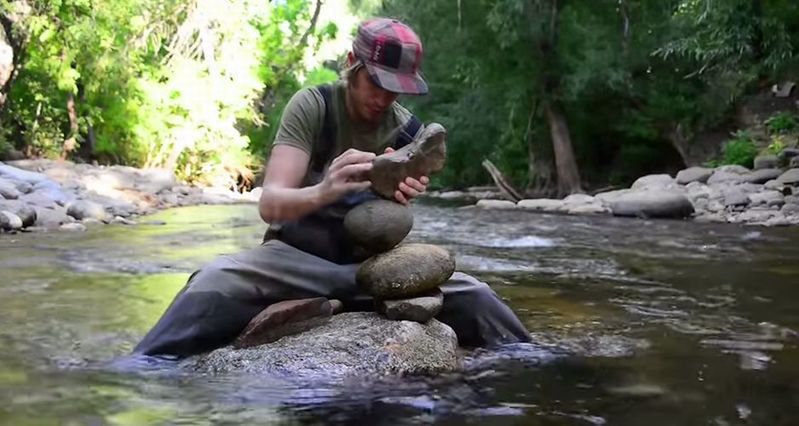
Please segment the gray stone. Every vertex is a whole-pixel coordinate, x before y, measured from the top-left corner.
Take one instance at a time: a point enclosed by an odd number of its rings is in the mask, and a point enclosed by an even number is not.
[[[742,174],[722,171],[716,170],[710,177],[708,180],[708,184],[731,183],[736,183],[744,181],[744,177]]]
[[[793,224],[791,220],[786,217],[782,215],[777,215],[765,221],[762,225],[771,227],[775,226],[788,226]]]
[[[61,230],[65,231],[82,232],[87,230],[87,226],[81,223],[64,223],[58,228]]]
[[[351,377],[365,377],[430,374],[456,370],[459,366],[456,336],[452,329],[435,319],[424,324],[408,321],[390,321],[373,312],[353,312],[333,316],[328,323],[299,334],[284,337],[275,342],[247,349],[222,348],[200,357],[187,359],[180,364],[184,368],[203,373],[244,373],[285,376],[296,378],[340,379]]]
[[[545,211],[550,212],[563,210],[565,207],[564,201],[556,199],[526,199],[524,200],[520,200],[516,205],[517,207],[528,210]]]
[[[51,208],[37,208],[37,220],[35,225],[45,228],[57,228],[64,223],[68,223],[75,220],[71,217],[66,215],[66,208],[60,206],[56,206]]]
[[[685,186],[686,188],[688,197],[692,199],[695,202],[700,199],[707,199],[711,198],[711,191],[709,187],[697,181],[694,181]]]
[[[788,195],[790,196],[785,196],[784,199],[785,203],[792,204],[799,204],[799,196],[795,195]]]
[[[487,200],[479,200],[476,204],[477,207],[491,209],[515,209],[517,206],[517,204],[511,201],[503,200],[495,200],[491,199],[491,200],[485,199]]]
[[[648,190],[649,191],[632,192],[624,195],[617,200],[611,203],[610,208],[614,216],[620,216],[650,218],[683,218],[691,216],[694,212],[694,208],[690,200],[684,195],[670,191]]]
[[[785,203],[781,209],[782,214],[799,214],[799,204],[795,204],[791,203],[789,204]]]
[[[330,302],[323,297],[282,301],[269,306],[256,316],[249,323],[232,344],[234,348],[247,348],[273,342],[285,336],[299,333],[321,325],[327,322],[333,314],[333,308]]]
[[[376,302],[377,311],[392,320],[405,320],[425,323],[434,318],[440,311],[443,305],[443,294],[438,288],[429,294],[407,299],[389,300],[382,300]]]
[[[692,167],[679,171],[676,177],[676,182],[683,185],[688,184],[692,182],[698,182],[703,183],[707,182],[708,178],[713,174],[713,170],[708,168],[700,167]]]
[[[12,184],[21,194],[25,194],[30,193],[33,189],[33,185],[27,182],[19,180],[11,179],[6,179],[6,181]],[[4,180],[0,177],[0,181]]]
[[[377,255],[365,261],[359,266],[356,277],[359,287],[369,294],[379,299],[393,299],[413,297],[433,290],[448,280],[455,270],[455,259],[448,251],[437,246],[426,244],[402,244],[391,251]]]
[[[634,191],[627,189],[622,189],[620,190],[616,190],[600,193],[595,195],[595,199],[607,204],[617,200],[623,196]]]
[[[799,148],[785,148],[780,152],[779,157],[781,158],[788,159],[788,160],[795,157],[799,157]]]
[[[773,179],[768,181],[764,184],[764,188],[770,190],[780,190],[785,186],[778,181],[779,180]]]
[[[640,190],[650,188],[650,189],[661,188],[667,188],[675,183],[675,181],[672,177],[667,174],[655,174],[641,177],[636,180],[631,187],[632,190]]]
[[[0,198],[2,198],[11,200],[19,198],[22,194],[20,192],[13,183],[7,180],[0,178]]]
[[[754,160],[754,170],[767,169],[773,169],[778,167],[779,160],[776,155],[763,155],[757,156]]]
[[[571,194],[562,200],[565,205],[586,204],[592,203],[596,201],[594,197],[586,194]]]
[[[24,228],[34,226],[38,218],[36,209],[31,206],[23,204],[19,206],[19,208],[15,209],[14,212],[21,220]]]
[[[367,174],[367,179],[372,182],[371,189],[379,195],[387,199],[394,199],[394,194],[399,184],[407,177],[419,178],[423,176],[430,176],[443,168],[446,158],[446,132],[443,126],[437,123],[432,123],[426,126],[419,138],[402,148],[394,152],[377,156],[373,161],[373,167]]]
[[[103,206],[94,202],[86,200],[77,200],[67,205],[67,214],[77,220],[82,220],[90,218],[102,221],[108,220],[109,214]]]
[[[177,185],[177,180],[173,172],[167,169],[162,169],[154,168],[152,169],[145,169],[138,172],[141,176],[137,178],[133,186],[138,190],[146,193],[155,194],[168,190]]]
[[[609,208],[601,204],[597,203],[590,203],[586,204],[571,206],[567,206],[567,212],[570,214],[606,214],[611,212]]]
[[[764,191],[764,192],[749,194],[748,197],[750,202],[749,205],[754,207],[764,205],[770,207],[781,207],[784,203],[784,197],[782,193],[778,191]]]
[[[792,158],[791,158],[788,164],[788,167],[791,168],[799,168],[799,157],[794,157]]]
[[[722,202],[715,200],[710,200],[706,206],[706,210],[710,212],[720,212],[724,210],[725,208],[724,204]]]
[[[0,211],[0,230],[18,230],[23,227],[23,223],[21,219],[15,214],[11,212],[3,210],[4,211]]]
[[[698,223],[726,223],[727,221],[723,214],[719,213],[707,213],[705,214],[698,215],[694,217],[694,221]]]
[[[725,165],[719,167],[715,169],[717,173],[718,172],[738,174],[746,174],[750,172],[748,168],[738,165]]]
[[[762,169],[755,170],[745,175],[744,176],[744,181],[748,183],[760,184],[764,184],[770,181],[778,178],[782,173],[781,169],[772,168],[764,168]]]
[[[116,224],[129,225],[135,225],[138,223],[134,221],[120,216],[116,216],[112,219],[111,223]]]
[[[34,185],[40,182],[49,180],[49,178],[44,174],[32,172],[8,165],[0,164],[0,177],[12,180],[17,180],[26,182],[32,185]]]
[[[770,219],[771,219],[779,214],[779,210],[752,208],[741,213],[738,217],[738,221],[748,223],[758,223],[765,222]]]
[[[389,250],[397,245],[406,237],[413,227],[413,215],[411,209],[394,201],[380,199],[365,202],[357,206],[348,212],[344,219],[345,228],[354,241],[372,254],[382,253]]]
[[[799,168],[793,168],[780,175],[777,179],[778,183],[789,185],[794,185],[799,184]]]
[[[748,205],[750,201],[747,193],[738,187],[730,187],[726,188],[722,191],[724,195],[724,205],[728,207],[735,206],[744,206]]]

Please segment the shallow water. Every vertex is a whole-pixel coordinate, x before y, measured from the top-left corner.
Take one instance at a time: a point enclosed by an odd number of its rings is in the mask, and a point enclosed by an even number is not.
[[[350,383],[305,383],[275,378],[231,376],[193,376],[170,369],[109,369],[109,362],[126,353],[155,322],[192,271],[218,254],[239,251],[259,243],[263,230],[253,206],[199,206],[163,212],[136,226],[113,225],[90,229],[87,233],[42,233],[0,235],[0,424],[104,424],[127,425],[154,424],[352,423],[363,424],[505,424],[668,425],[799,424],[799,372],[799,229],[772,229],[666,221],[651,221],[416,206],[416,224],[410,239],[442,245],[457,253],[458,268],[488,281],[517,312],[535,337],[535,345],[511,345],[498,351],[469,353],[464,372],[433,378]]]

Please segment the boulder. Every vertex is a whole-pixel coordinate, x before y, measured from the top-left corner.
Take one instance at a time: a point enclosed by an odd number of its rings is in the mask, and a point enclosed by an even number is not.
[[[777,181],[782,184],[789,185],[794,185],[799,184],[799,168],[793,168],[780,175],[777,179]]]
[[[208,373],[245,373],[310,378],[336,378],[428,374],[452,371],[459,367],[456,336],[452,329],[437,320],[432,320],[424,324],[408,321],[392,321],[372,312],[353,312],[333,316],[328,323],[299,334],[284,337],[275,342],[247,349],[222,348],[205,355],[184,360],[180,366],[197,372]]]
[[[770,190],[781,190],[784,186],[784,185],[775,179],[773,179],[768,181],[764,184],[764,188]]]
[[[563,200],[553,199],[527,199],[521,200],[516,204],[517,207],[528,210],[545,211],[550,212],[563,210],[565,207],[565,203]]]
[[[691,216],[694,212],[694,208],[690,200],[684,195],[674,192],[663,190],[647,190],[632,192],[624,195],[610,204],[610,208],[613,215],[618,216],[653,218],[683,218]]]
[[[678,184],[685,185],[694,182],[698,182],[703,183],[707,182],[708,178],[713,174],[713,170],[709,168],[701,167],[692,167],[679,171],[675,179]]]
[[[649,175],[638,178],[632,185],[631,188],[633,190],[640,190],[650,188],[650,189],[661,188],[667,188],[671,186],[676,183],[674,179],[669,175],[667,174],[657,174],[653,175]]]
[[[405,320],[426,323],[435,317],[440,311],[443,305],[443,294],[439,289],[435,289],[432,293],[406,299],[376,301],[376,310],[389,319],[394,320]]]
[[[757,169],[745,175],[744,176],[744,181],[748,183],[759,184],[764,184],[770,181],[779,177],[782,173],[781,169],[771,168],[760,168],[762,169]]]
[[[367,179],[372,182],[371,189],[379,195],[389,200],[394,199],[394,194],[399,184],[407,177],[419,178],[423,176],[430,176],[444,167],[446,156],[446,131],[442,125],[435,123],[430,123],[418,138],[406,146],[391,153],[379,155],[373,161],[373,167],[367,174]]]
[[[67,214],[77,220],[92,219],[100,220],[101,221],[108,220],[109,214],[103,206],[94,202],[86,200],[77,200],[67,205]]]
[[[763,155],[757,156],[754,160],[754,170],[769,169],[773,169],[778,167],[779,161],[778,157],[775,155]]]
[[[0,230],[4,230],[9,231],[22,229],[23,223],[21,219],[15,214],[8,211],[4,210],[0,212]]]
[[[728,207],[739,206],[744,206],[748,205],[750,201],[748,196],[746,192],[741,189],[737,187],[730,187],[726,188],[722,191],[724,195],[724,205]]]
[[[595,199],[607,204],[615,201],[619,199],[625,195],[634,192],[629,189],[619,189],[621,190],[616,190],[599,193],[595,195]]]
[[[359,266],[356,276],[356,280],[360,288],[377,299],[393,299],[413,297],[426,293],[436,288],[448,280],[455,270],[455,259],[448,251],[437,246],[426,244],[403,244],[388,252],[377,255],[365,261]]]
[[[403,205],[393,201],[379,199],[362,203],[348,212],[344,219],[345,228],[354,241],[371,253],[375,254],[387,251],[399,244],[408,234],[413,226],[413,215],[411,209]]]
[[[511,201],[503,200],[483,199],[485,200],[479,200],[476,204],[477,207],[491,209],[513,209],[517,207],[517,204]]]
[[[736,183],[743,182],[744,178],[743,174],[716,170],[710,177],[707,182],[709,185],[724,183]]]
[[[333,308],[330,302],[324,297],[283,301],[270,305],[250,321],[233,343],[233,348],[247,348],[273,342],[285,336],[299,333],[321,325],[327,322],[333,314]]]

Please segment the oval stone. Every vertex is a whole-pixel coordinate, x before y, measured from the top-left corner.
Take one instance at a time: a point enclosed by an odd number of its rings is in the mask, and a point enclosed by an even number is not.
[[[385,200],[371,200],[363,203],[355,207],[345,216],[344,225],[347,231],[354,241],[373,254],[383,253],[396,246],[406,237],[413,227],[413,215],[410,208],[396,202]]]
[[[455,270],[455,259],[448,251],[437,246],[426,244],[403,244],[388,252],[373,257],[361,264],[357,272],[356,279],[359,287],[369,294],[379,299],[396,299],[412,297],[423,294],[436,288],[448,280]]]

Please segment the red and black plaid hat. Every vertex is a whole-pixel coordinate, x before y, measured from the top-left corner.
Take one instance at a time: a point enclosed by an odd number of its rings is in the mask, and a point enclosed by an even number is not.
[[[422,95],[428,93],[428,85],[418,72],[421,63],[423,51],[421,41],[414,31],[404,24],[396,20],[383,18],[374,18],[360,24],[353,45],[353,52],[357,59],[363,62],[368,72],[376,84],[386,90],[397,93]]]

